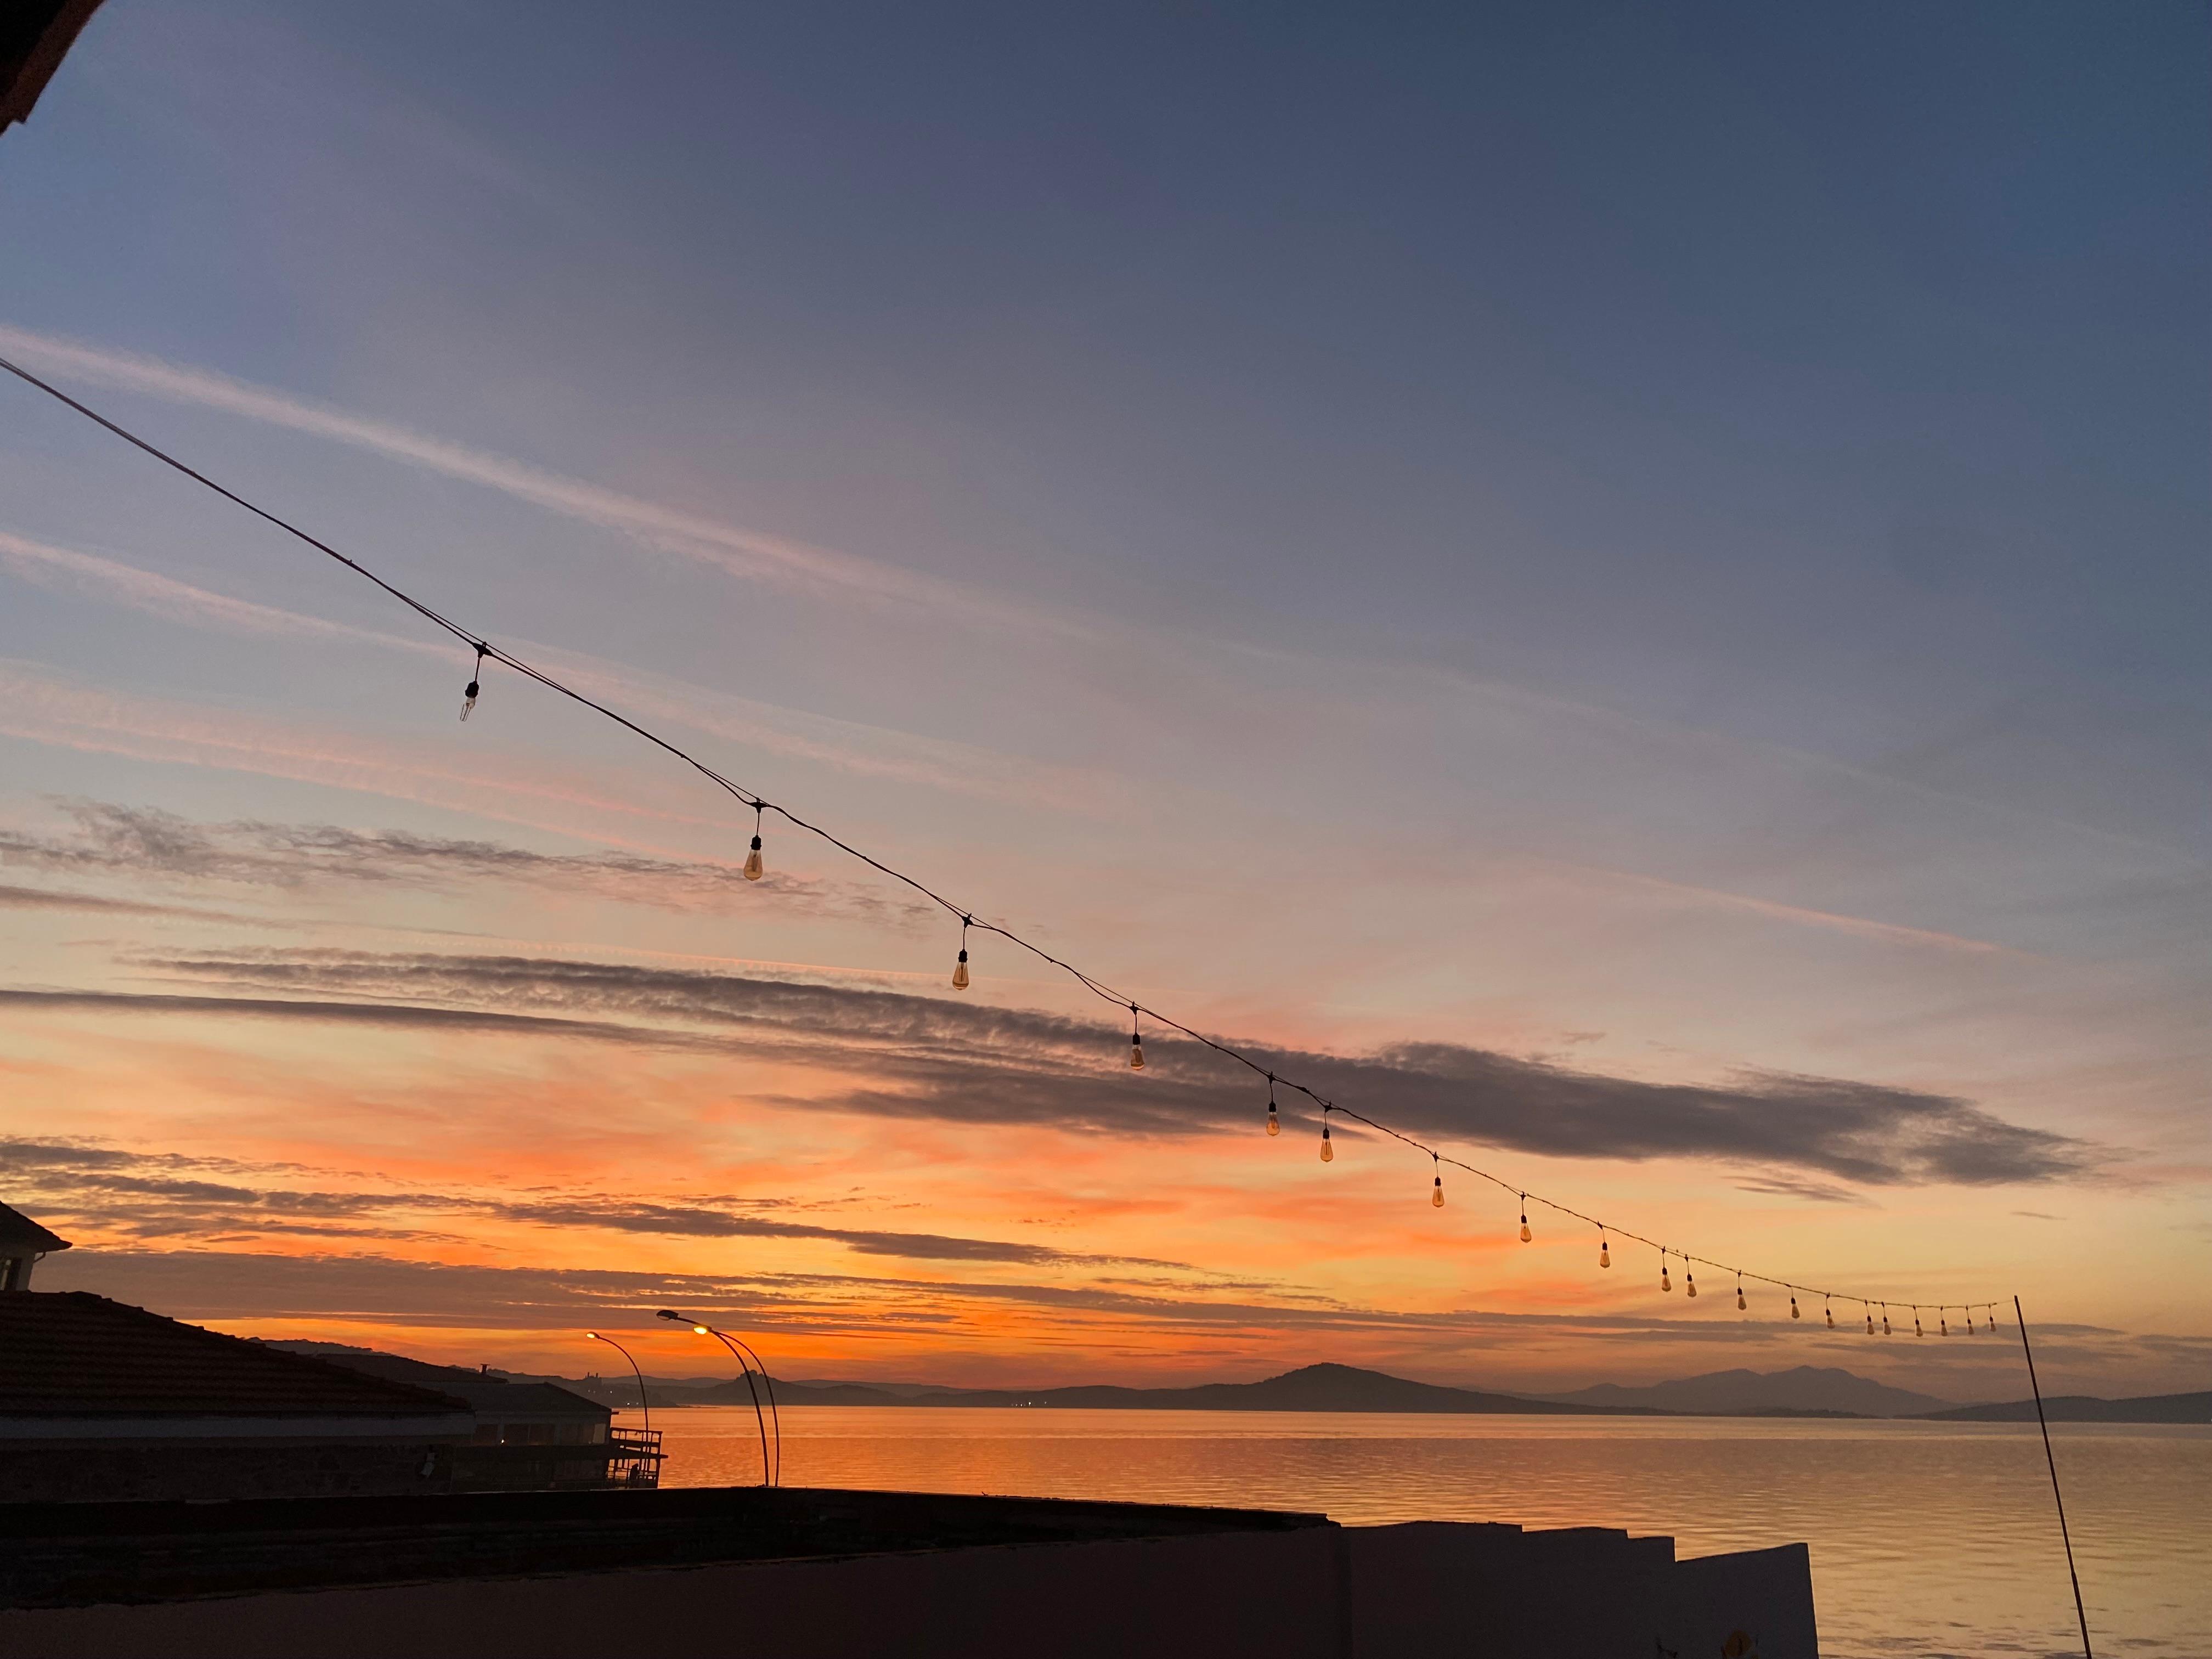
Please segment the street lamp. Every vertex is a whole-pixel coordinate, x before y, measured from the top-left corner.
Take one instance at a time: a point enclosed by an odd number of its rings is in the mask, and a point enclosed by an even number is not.
[[[650,1431],[649,1401],[641,1373],[634,1357],[625,1346],[596,1331],[587,1331],[586,1334],[587,1338],[615,1347],[631,1365],[638,1383],[644,1429]]]
[[[763,1467],[763,1485],[780,1485],[781,1430],[771,1378],[758,1357],[743,1340],[708,1324],[696,1322],[673,1310],[663,1309],[655,1316],[661,1319],[690,1325],[695,1334],[715,1338],[738,1360],[755,1407],[757,1424],[760,1430]],[[752,1385],[752,1374],[757,1368],[769,1395],[769,1418],[762,1417],[759,1393]],[[768,1424],[769,1419],[775,1421],[775,1452],[771,1462]]]

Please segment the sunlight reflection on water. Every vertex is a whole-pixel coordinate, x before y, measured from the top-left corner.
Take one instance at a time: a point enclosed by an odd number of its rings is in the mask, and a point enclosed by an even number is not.
[[[1811,1546],[1823,1652],[1832,1659],[1936,1656],[1999,1659],[2080,1652],[2040,1444],[2033,1425],[1771,1419],[1636,1419],[1140,1411],[803,1407],[783,1413],[785,1485],[1055,1496],[1322,1510],[1346,1523],[1425,1519],[1510,1521],[1528,1526],[1606,1525],[1673,1535],[1683,1556],[1802,1540]],[[2099,1650],[2176,1659],[2212,1659],[2212,1428],[2065,1425],[2054,1431],[2090,1621]],[[751,1410],[696,1407],[655,1413],[670,1452],[669,1486],[744,1484],[759,1479],[760,1455]]]

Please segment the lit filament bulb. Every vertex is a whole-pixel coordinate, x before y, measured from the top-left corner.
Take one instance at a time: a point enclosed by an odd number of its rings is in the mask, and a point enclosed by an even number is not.
[[[1694,1298],[1698,1294],[1694,1281],[1694,1272],[1686,1267],[1686,1293],[1688,1297]]]
[[[1522,1208],[1520,1218],[1519,1237],[1521,1243],[1527,1243],[1532,1241],[1533,1236],[1526,1212],[1526,1194],[1521,1194]]]
[[[1740,1311],[1747,1310],[1747,1305],[1740,1275],[1739,1274],[1736,1292],[1736,1306]]]
[[[484,647],[479,645],[477,648],[476,662],[471,679],[465,689],[465,700],[459,719],[465,723],[477,703],[480,691],[481,666],[485,654]]]
[[[1824,1299],[1824,1313],[1826,1319],[1826,1328],[1832,1329],[1835,1328],[1835,1322],[1832,1312],[1832,1308]]]
[[[1441,1208],[1445,1204],[1439,1168],[1435,1175],[1431,1201],[1433,1206]]]
[[[1801,1318],[1802,1315],[1796,1297],[1793,1294],[1790,1297],[1790,1316],[1794,1321]]]
[[[1924,1332],[1917,1306],[1913,1310],[1916,1339],[1924,1336]]]
[[[750,848],[744,866],[744,877],[750,881],[759,881],[764,874],[764,864],[762,853],[763,842],[761,830],[763,805],[756,803],[756,830],[751,839]]]
[[[1129,1065],[1132,1069],[1143,1069],[1146,1063],[1141,1046],[1140,1033],[1137,1026],[1138,1008],[1136,1005],[1132,1004],[1133,1027]]]
[[[1868,1307],[1866,1311],[1865,1322],[1865,1334],[1870,1336],[1874,1332],[1875,1328],[1874,1319],[1871,1307]]]
[[[1886,1336],[1892,1334],[1891,1322],[1887,1311],[1887,1306],[1885,1303],[1882,1306],[1881,1321],[1881,1332]]]
[[[1275,1079],[1272,1073],[1268,1076],[1269,1088],[1266,1132],[1271,1137],[1279,1135],[1280,1128],[1277,1103],[1273,1091]]]
[[[1325,1114],[1322,1133],[1322,1143],[1319,1154],[1321,1161],[1325,1163],[1334,1161],[1334,1153],[1329,1124]]]
[[[1660,1287],[1663,1292],[1671,1292],[1672,1286],[1668,1273],[1666,1254],[1662,1249],[1662,1269]]]
[[[1610,1265],[1609,1249],[1607,1239],[1601,1231],[1599,1262],[1601,1268],[1609,1268]]]
[[[963,915],[962,940],[951,983],[954,989],[967,989],[970,983],[967,944],[968,932],[973,919]]]

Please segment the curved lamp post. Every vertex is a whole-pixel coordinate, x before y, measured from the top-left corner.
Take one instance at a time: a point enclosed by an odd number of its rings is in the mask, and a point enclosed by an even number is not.
[[[639,1386],[641,1412],[643,1415],[643,1427],[649,1431],[650,1426],[649,1401],[641,1370],[634,1357],[625,1346],[596,1331],[586,1331],[587,1339],[602,1342],[615,1347],[631,1365]]]
[[[713,1337],[722,1344],[738,1360],[755,1406],[757,1422],[760,1431],[763,1466],[763,1485],[780,1485],[781,1431],[771,1379],[757,1355],[743,1340],[708,1324],[694,1321],[672,1310],[660,1310],[656,1317],[690,1325],[694,1334]],[[752,1374],[757,1369],[769,1395],[769,1416],[764,1419],[761,1412],[759,1393],[752,1385]],[[775,1421],[775,1451],[771,1461],[768,1422]]]

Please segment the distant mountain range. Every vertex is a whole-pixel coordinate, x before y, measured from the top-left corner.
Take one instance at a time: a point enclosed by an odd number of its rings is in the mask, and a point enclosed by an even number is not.
[[[1231,1410],[1579,1415],[1747,1414],[1890,1416],[1945,1407],[1943,1400],[1881,1385],[1843,1370],[1808,1368],[1765,1375],[1740,1370],[1635,1389],[1608,1384],[1558,1396],[1522,1396],[1419,1382],[1364,1369],[1321,1363],[1251,1383],[1216,1383],[1176,1388],[1080,1385],[1035,1390],[958,1389],[918,1383],[872,1384],[839,1381],[776,1381],[777,1400],[793,1405]],[[750,1403],[744,1382],[675,1383],[647,1379],[654,1405]],[[592,1389],[611,1402],[635,1403],[635,1382],[604,1376],[572,1386]]]
[[[1641,1387],[1607,1383],[1542,1398],[1607,1409],[1639,1408],[1686,1414],[1723,1415],[1822,1413],[1868,1417],[1897,1417],[1935,1413],[1952,1405],[1942,1399],[1886,1385],[1840,1369],[1802,1366],[1766,1374],[1740,1368]]]
[[[1133,1388],[1113,1385],[1081,1385],[1033,1390],[949,1389],[908,1384],[883,1388],[862,1383],[775,1382],[777,1401],[788,1405],[1285,1411],[1327,1413],[1503,1413],[1564,1415],[1620,1414],[1620,1408],[1591,1407],[1429,1384],[1339,1364],[1320,1363],[1252,1383],[1214,1383],[1177,1388]],[[750,1403],[750,1396],[742,1379],[702,1388],[648,1384],[653,1405]],[[604,1377],[569,1386],[598,1389],[603,1400],[635,1401],[636,1383]]]
[[[919,1382],[866,1383],[830,1380],[775,1380],[775,1398],[783,1406],[1083,1408],[1594,1416],[1663,1415],[1913,1418],[1941,1421],[2033,1421],[2033,1401],[1960,1407],[1833,1368],[1800,1367],[1767,1374],[1737,1369],[1637,1388],[1606,1383],[1558,1395],[1528,1397],[1425,1383],[1342,1364],[1316,1364],[1256,1382],[1161,1388],[1083,1385],[1030,1390],[962,1389]],[[2045,1401],[2052,1422],[2212,1423],[2212,1392],[2116,1400],[2066,1395]],[[744,1380],[647,1376],[647,1395],[653,1407],[750,1405],[752,1397]],[[613,1407],[635,1407],[639,1392],[633,1378],[603,1376],[578,1379],[493,1370],[490,1374],[519,1381],[556,1382]],[[283,1342],[271,1345],[331,1355],[374,1352],[327,1343]]]
[[[2108,1400],[2092,1396],[2054,1396],[2043,1401],[2044,1413],[2049,1421],[2160,1424],[2212,1424],[2212,1391]],[[2012,1422],[2037,1420],[2036,1402],[2033,1400],[1965,1407],[1923,1414],[1933,1420],[1966,1422]]]

